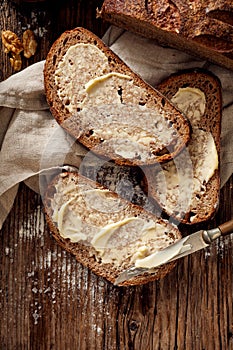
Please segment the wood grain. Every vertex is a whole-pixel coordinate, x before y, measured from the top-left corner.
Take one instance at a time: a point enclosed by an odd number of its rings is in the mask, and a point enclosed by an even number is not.
[[[116,287],[82,267],[74,258],[59,247],[50,234],[46,224],[40,197],[22,183],[14,206],[0,233],[0,262],[1,266],[0,279],[0,309],[1,313],[0,332],[0,349],[35,349],[126,350],[134,349],[139,350],[212,350],[216,349],[233,350],[233,236],[221,239],[209,248],[179,261],[176,268],[162,280],[137,287],[123,288]],[[31,5],[15,5],[9,0],[0,1],[1,29],[10,29],[21,35],[23,28],[31,25],[38,33],[39,50],[33,59],[23,62],[24,67],[45,57],[51,44],[62,31],[80,25],[84,26],[101,36],[106,29],[106,25],[95,19],[95,9],[102,1],[54,1]],[[221,191],[220,207],[215,219],[208,226],[210,228],[233,217],[233,178],[231,178]],[[2,79],[12,74],[8,56],[0,50]]]

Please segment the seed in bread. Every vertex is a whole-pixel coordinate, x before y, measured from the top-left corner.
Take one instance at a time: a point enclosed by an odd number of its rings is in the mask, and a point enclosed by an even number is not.
[[[167,161],[180,152],[190,139],[190,126],[186,117],[179,111],[160,93],[147,84],[128,67],[96,36],[83,28],[78,28],[63,33],[59,39],[54,43],[47,57],[44,72],[45,90],[50,110],[60,125],[84,145],[96,153],[114,160],[119,164],[130,165],[141,165]]]

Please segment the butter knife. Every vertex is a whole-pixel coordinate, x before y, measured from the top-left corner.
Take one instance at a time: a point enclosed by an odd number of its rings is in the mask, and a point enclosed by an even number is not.
[[[136,262],[134,266],[122,272],[115,280],[114,285],[118,285],[124,282],[129,280],[134,277],[142,275],[147,272],[148,273],[153,273],[157,267],[188,255],[207,247],[214,241],[220,237],[228,235],[233,233],[233,219],[226,222],[213,229],[207,230],[201,230],[181,239],[175,243],[170,245],[164,249],[156,252],[144,259],[144,265],[140,267],[140,261]]]

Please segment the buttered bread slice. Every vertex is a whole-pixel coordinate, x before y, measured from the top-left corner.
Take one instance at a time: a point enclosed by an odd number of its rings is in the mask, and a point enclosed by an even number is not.
[[[161,92],[167,96],[178,108],[184,112],[189,119],[192,127],[192,134],[190,142],[186,148],[173,160],[159,168],[151,167],[145,170],[150,194],[160,205],[167,214],[186,224],[193,224],[208,220],[214,215],[218,207],[220,184],[219,160],[220,148],[221,114],[222,107],[221,86],[219,80],[211,72],[200,71],[188,71],[173,75],[160,84],[159,88]]]
[[[167,161],[180,152],[190,139],[190,126],[186,117],[179,111],[159,92],[147,84],[138,76],[123,62],[94,34],[83,28],[78,28],[63,33],[53,45],[47,57],[44,70],[45,91],[51,112],[61,126],[77,139],[82,144],[96,153],[114,160],[119,164],[128,165],[141,165]]]
[[[115,279],[123,270],[135,265],[142,267],[147,267],[147,258],[157,251],[166,247],[181,238],[179,230],[174,226],[150,213],[142,208],[123,199],[116,194],[97,183],[77,173],[63,173],[54,178],[47,191],[44,202],[47,220],[53,235],[60,245],[73,254],[79,262],[86,266],[99,275],[114,283]],[[174,267],[174,262],[160,267],[153,273],[136,277],[125,283],[127,285],[142,284],[163,277]]]

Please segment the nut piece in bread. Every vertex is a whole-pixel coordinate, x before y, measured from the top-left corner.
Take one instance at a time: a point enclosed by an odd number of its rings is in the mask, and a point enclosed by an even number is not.
[[[146,83],[128,67],[94,34],[83,28],[78,28],[63,33],[52,46],[46,60],[44,71],[45,92],[51,112],[60,125],[64,128],[82,144],[96,153],[114,160],[121,165],[137,165],[152,164],[169,160],[179,153],[190,139],[190,126],[186,117],[179,111],[159,92]]]
[[[123,0],[119,1],[105,0],[99,13],[102,18],[117,26],[121,27],[146,37],[156,39],[159,43],[167,45],[211,61],[230,69],[233,69],[233,4],[232,0],[220,0],[216,1],[210,0],[192,0],[187,1],[173,0],[153,0],[149,1],[139,0]]]
[[[221,114],[222,107],[221,86],[218,78],[208,72],[198,70],[178,73],[173,75],[160,84],[158,88],[164,94],[184,112],[189,119],[192,126],[192,134],[190,144],[175,159],[162,166],[160,169],[153,167],[145,169],[150,195],[155,198],[165,212],[169,215],[186,224],[193,224],[208,220],[213,217],[218,207],[220,184],[219,161],[220,146]]]
[[[123,270],[132,266],[139,261],[143,266],[143,259],[156,251],[164,248],[181,238],[179,230],[173,225],[151,214],[142,208],[123,199],[115,193],[77,173],[60,173],[49,186],[44,199],[45,210],[48,223],[53,235],[60,245],[73,254],[79,262],[91,269],[95,273],[114,283],[117,277]],[[159,267],[156,272],[136,277],[124,283],[124,285],[132,285],[141,284],[164,277],[175,265],[172,263]]]

